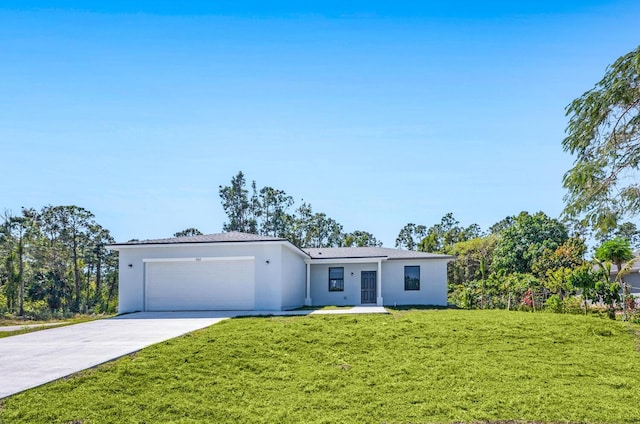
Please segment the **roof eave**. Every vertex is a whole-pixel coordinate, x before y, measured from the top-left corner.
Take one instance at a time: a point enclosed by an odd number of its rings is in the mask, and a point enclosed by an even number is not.
[[[387,260],[433,260],[444,259],[450,261],[454,260],[457,258],[454,256],[442,255],[440,256],[431,256],[417,257],[419,256],[413,257],[391,257]]]
[[[311,264],[334,263],[367,263],[383,261],[387,260],[387,257],[383,256],[376,256],[374,257],[355,257],[333,258],[309,258],[305,259],[305,263]]]

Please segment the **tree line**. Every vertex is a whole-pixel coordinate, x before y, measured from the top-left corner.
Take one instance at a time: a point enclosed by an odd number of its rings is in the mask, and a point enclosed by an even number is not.
[[[609,315],[613,314],[616,308],[628,305],[630,310],[635,306],[625,285],[623,264],[633,258],[631,246],[638,247],[640,233],[634,223],[630,222],[596,233],[602,244],[594,257],[587,259],[586,227],[576,220],[560,221],[541,212],[533,214],[523,212],[515,216],[508,216],[493,225],[485,233],[478,224],[464,226],[449,212],[439,222],[429,227],[421,224],[408,223],[400,230],[395,242],[397,248],[452,255],[457,258],[448,265],[448,279],[451,303],[466,308],[548,309],[556,311],[587,310],[589,305],[598,304],[606,305]],[[238,231],[284,238],[301,247],[382,246],[372,233],[365,231],[344,232],[342,224],[322,213],[314,212],[310,204],[303,202],[292,211],[294,199],[283,191],[268,186],[258,189],[254,180],[248,189],[243,172],[238,172],[227,186],[218,186],[221,202],[228,219],[223,226],[223,231]],[[612,263],[618,267],[616,280],[611,281],[610,274]],[[185,235],[195,234],[197,230],[187,229]]]
[[[571,234],[567,224],[540,212],[533,214],[522,212],[515,216],[509,216],[494,225],[484,234],[476,224],[467,227],[461,226],[451,213],[445,215],[440,222],[428,228],[424,225],[408,224],[401,230],[396,242],[396,247],[454,255],[456,260],[448,264],[449,301],[464,308],[546,309],[556,312],[588,312],[593,305],[604,305],[609,316],[614,317],[617,309],[623,310],[623,318],[638,317],[636,303],[624,278],[632,266],[634,257],[632,247],[637,248],[640,233],[634,223],[628,222],[600,235],[602,241],[591,257],[587,257],[588,248],[582,231],[576,230]],[[612,266],[616,271],[612,280]]]
[[[24,208],[17,214],[7,211],[3,214],[0,229],[0,315],[11,314],[41,318],[64,316],[70,313],[114,312],[117,305],[117,253],[107,250],[106,245],[114,242],[109,231],[96,222],[94,214],[84,208],[76,206],[45,206],[40,209]]]
[[[314,211],[311,204],[304,201],[294,209],[294,199],[281,190],[268,186],[258,189],[255,180],[248,189],[244,174],[241,170],[232,179],[229,186],[219,186],[219,193],[222,206],[229,220],[223,224],[223,231],[235,231],[284,238],[296,245],[302,247],[350,247],[381,246],[382,242],[378,241],[374,235],[366,231],[360,230],[345,232],[342,225],[324,213]]]

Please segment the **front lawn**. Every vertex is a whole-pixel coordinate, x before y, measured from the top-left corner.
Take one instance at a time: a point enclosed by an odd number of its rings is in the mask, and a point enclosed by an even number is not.
[[[639,423],[640,411],[640,356],[633,335],[622,323],[582,316],[501,311],[412,310],[383,315],[330,315],[233,319],[147,349],[99,368],[5,399],[0,414],[0,423],[199,423],[203,422],[278,423],[396,423],[467,422],[509,420],[590,423]]]

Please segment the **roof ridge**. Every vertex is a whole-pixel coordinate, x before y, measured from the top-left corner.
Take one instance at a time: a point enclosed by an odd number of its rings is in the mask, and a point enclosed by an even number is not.
[[[114,243],[110,246],[135,245],[158,244],[178,244],[201,243],[213,243],[234,242],[287,241],[287,239],[278,237],[254,234],[235,231],[205,234],[190,236],[163,238],[138,240],[134,240],[122,243]]]

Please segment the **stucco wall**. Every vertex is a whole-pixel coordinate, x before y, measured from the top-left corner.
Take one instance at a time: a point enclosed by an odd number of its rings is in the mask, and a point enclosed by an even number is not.
[[[256,309],[269,310],[281,310],[282,297],[280,284],[282,272],[282,244],[259,243],[253,244],[248,243],[236,244],[221,243],[214,245],[182,245],[178,246],[166,245],[154,247],[147,247],[125,248],[119,251],[119,313],[141,311],[144,307],[144,259],[153,258],[227,257],[240,256],[255,256],[255,269],[256,287],[255,291]],[[302,287],[304,291],[304,281]]]
[[[352,264],[348,263],[341,264],[337,263],[335,264],[312,264],[310,271],[311,295],[312,305],[316,306],[331,305],[341,306],[361,304],[361,271],[377,271],[377,263]],[[328,291],[329,283],[328,271],[329,267],[344,267],[344,292],[332,292]]]
[[[132,251],[118,251],[119,260],[118,305],[118,312],[121,313],[139,311],[143,310],[143,286],[142,282],[143,276],[143,268],[142,263]],[[132,264],[132,268],[128,268],[128,264]]]
[[[389,260],[382,263],[382,289],[383,303],[386,305],[410,305],[414,304],[425,305],[436,305],[447,306],[447,259],[429,259],[427,260]],[[404,288],[404,266],[420,266],[420,290],[412,290],[406,291]]]
[[[282,279],[281,304],[281,309],[293,309],[304,306],[304,302],[306,289],[306,266],[303,257],[285,246],[281,246],[282,263],[281,281]]]
[[[447,259],[428,259],[426,260],[388,260],[382,262],[382,295],[384,305],[447,305]],[[378,271],[377,263],[356,264],[352,263],[312,264],[310,272],[312,305],[320,306],[325,305],[333,305],[340,306],[361,304],[361,271]],[[328,287],[328,267],[344,267],[344,292],[329,292]],[[404,266],[420,266],[420,290],[404,291]]]

